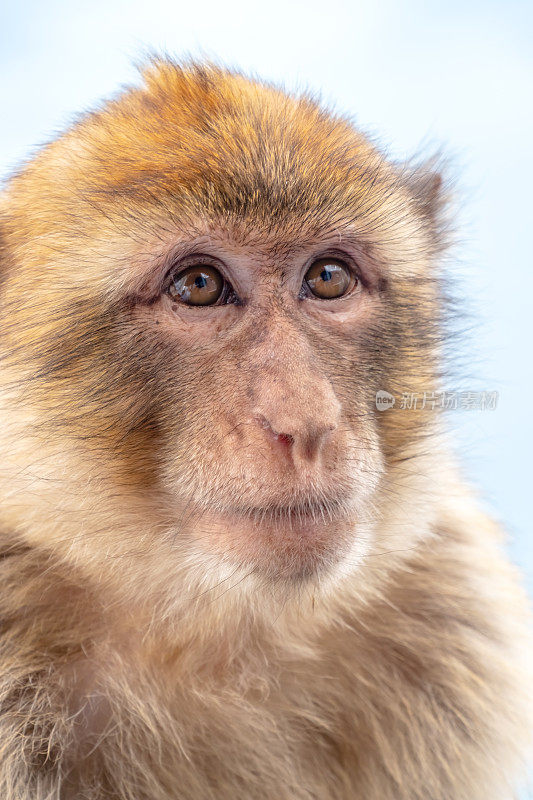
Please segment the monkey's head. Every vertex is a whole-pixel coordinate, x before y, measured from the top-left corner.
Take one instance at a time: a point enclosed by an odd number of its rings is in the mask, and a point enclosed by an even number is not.
[[[3,445],[1,527],[88,572],[96,580],[143,597],[178,597],[228,578],[256,586],[316,584],[317,579],[366,568],[376,553],[411,546],[418,532],[407,525],[420,492],[432,415],[400,408],[401,393],[434,390],[440,309],[435,283],[435,261],[441,249],[439,179],[428,170],[407,171],[387,162],[374,146],[346,120],[326,112],[309,97],[291,97],[274,88],[217,68],[158,62],[146,68],[143,87],[127,91],[43,149],[8,185],[1,202],[1,321]],[[376,392],[395,395],[395,408],[376,408]]]

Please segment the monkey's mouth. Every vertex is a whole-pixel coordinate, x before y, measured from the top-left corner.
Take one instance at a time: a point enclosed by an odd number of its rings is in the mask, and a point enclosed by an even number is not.
[[[204,548],[211,552],[215,551],[228,560],[256,573],[275,579],[299,580],[317,575],[338,562],[354,541],[356,522],[353,505],[343,497],[282,504],[269,503],[262,506],[233,507],[216,512],[206,511],[195,528]]]
[[[341,518],[352,511],[352,507],[345,498],[329,498],[320,501],[316,499],[286,504],[279,504],[271,503],[260,506],[236,507],[226,510],[233,516],[242,519],[247,519],[253,524],[257,526],[267,525],[277,527],[304,528],[310,525],[327,525]]]

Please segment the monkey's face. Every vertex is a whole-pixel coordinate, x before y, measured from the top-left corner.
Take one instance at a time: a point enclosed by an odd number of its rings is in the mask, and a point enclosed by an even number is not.
[[[374,397],[380,388],[395,392],[431,388],[436,304],[427,269],[436,246],[431,221],[404,181],[349,124],[328,117],[307,101],[295,101],[266,88],[213,74],[213,95],[198,78],[195,113],[176,73],[168,85],[132,93],[55,144],[11,185],[4,228],[7,258],[2,335],[7,367],[4,397],[12,415],[18,476],[29,470],[36,447],[42,455],[39,480],[34,465],[28,478],[39,490],[28,514],[7,502],[4,516],[11,525],[79,560],[81,549],[101,576],[119,564],[139,585],[172,587],[236,571],[270,580],[299,581],[362,563],[367,553],[384,546],[379,530],[389,499],[404,490],[395,470],[411,456],[415,434],[427,424],[422,415],[377,411]]]
[[[152,385],[160,400],[158,419],[161,484],[176,508],[180,535],[191,537],[198,546],[227,560],[275,577],[304,576],[336,561],[354,545],[356,523],[364,519],[365,503],[379,483],[382,471],[382,454],[372,407],[372,324],[380,313],[378,277],[350,236],[283,237],[279,230],[269,237],[238,237],[234,231],[212,227],[208,235],[185,239],[172,249],[156,282],[163,290],[147,302],[138,301],[131,311],[131,324],[142,332],[148,357],[154,359]]]

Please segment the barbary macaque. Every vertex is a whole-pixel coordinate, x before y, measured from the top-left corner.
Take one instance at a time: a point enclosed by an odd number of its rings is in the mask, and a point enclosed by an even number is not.
[[[531,734],[529,610],[519,579],[502,552],[502,535],[463,483],[437,402],[402,408],[401,395],[442,390],[448,291],[441,263],[450,239],[446,188],[433,161],[411,165],[392,163],[348,121],[306,95],[296,96],[212,64],[153,59],[143,69],[143,81],[80,120],[9,179],[0,201],[1,464],[0,469],[0,798],[10,800],[511,800],[528,754]],[[395,399],[381,408],[375,396]]]

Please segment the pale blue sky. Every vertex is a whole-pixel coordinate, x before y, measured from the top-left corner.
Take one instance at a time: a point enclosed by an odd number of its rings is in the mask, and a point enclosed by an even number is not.
[[[164,49],[176,55],[205,54],[293,87],[314,87],[329,102],[352,115],[395,156],[403,157],[422,147],[443,147],[454,159],[460,199],[461,241],[453,271],[461,280],[456,291],[472,318],[464,349],[461,388],[497,390],[501,393],[497,411],[450,413],[467,472],[477,484],[483,498],[510,530],[510,554],[526,571],[529,588],[533,590],[533,547],[529,525],[533,441],[532,428],[533,382],[532,335],[533,259],[529,236],[533,228],[533,4],[525,0],[422,2],[415,0],[343,0],[254,3],[233,0],[186,2],[122,0],[4,2],[0,8],[0,175],[4,175],[37,146],[59,131],[73,116],[136,77],[133,61],[148,48]]]

